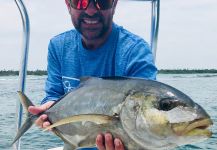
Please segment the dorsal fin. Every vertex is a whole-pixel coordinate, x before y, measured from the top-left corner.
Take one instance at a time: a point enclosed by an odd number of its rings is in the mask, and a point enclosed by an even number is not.
[[[99,78],[101,78],[107,80],[125,80],[130,79],[130,77],[120,76],[103,76]]]
[[[138,77],[134,77],[120,76],[103,76],[97,77],[85,76],[83,77],[78,78],[80,79],[80,83],[83,83],[87,81],[87,80],[94,79],[94,78],[97,79],[112,80],[121,80],[136,79],[143,79]]]
[[[82,83],[92,78],[93,77],[85,76],[84,77],[80,77],[80,83]]]

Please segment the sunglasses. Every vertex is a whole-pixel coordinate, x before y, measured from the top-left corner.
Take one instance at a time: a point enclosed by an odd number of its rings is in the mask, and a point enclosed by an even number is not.
[[[78,10],[83,10],[87,9],[88,5],[92,2],[90,1],[93,1],[95,6],[98,10],[106,10],[112,8],[114,0],[69,0],[70,2],[71,7]]]

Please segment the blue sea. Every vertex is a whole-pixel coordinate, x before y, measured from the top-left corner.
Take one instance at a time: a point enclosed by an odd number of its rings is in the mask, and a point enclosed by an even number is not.
[[[207,140],[203,142],[185,146],[175,149],[178,150],[196,150],[200,149],[207,150],[217,150],[217,93],[217,74],[165,74],[167,75],[161,74],[157,77],[159,81],[163,82],[175,87],[190,96],[196,102],[203,106],[205,110],[209,113],[214,123],[212,128],[213,136]],[[16,92],[18,89],[18,76],[2,76],[0,79],[0,150],[12,150],[12,148],[5,148],[4,146],[11,142],[16,134],[15,123],[16,103],[18,100],[18,96]],[[62,141],[57,137],[50,132],[44,132],[37,128],[38,127],[33,126],[21,139],[21,149],[24,150],[48,150],[46,149],[62,146]],[[44,92],[43,92],[46,76],[28,76],[26,83],[26,93],[29,97],[35,104],[39,104],[41,99],[44,97]]]

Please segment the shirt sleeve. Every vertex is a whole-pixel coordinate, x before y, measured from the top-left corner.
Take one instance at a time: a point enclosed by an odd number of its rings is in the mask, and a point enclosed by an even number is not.
[[[56,46],[55,45],[53,41],[51,40],[48,47],[48,55],[47,59],[48,63],[47,70],[48,75],[46,80],[45,87],[46,97],[42,100],[41,104],[43,104],[49,101],[55,101],[59,99],[64,93],[62,82],[61,68],[60,59],[60,53],[57,52],[61,50],[61,49]]]
[[[144,78],[147,79],[156,80],[157,70],[157,69],[154,63],[153,55],[148,44],[145,41],[141,40],[138,42],[128,50],[127,57],[126,73],[125,73],[127,76]]]

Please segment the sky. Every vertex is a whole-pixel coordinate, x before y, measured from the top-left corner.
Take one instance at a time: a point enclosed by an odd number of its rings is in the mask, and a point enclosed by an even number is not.
[[[161,0],[161,5],[160,22],[156,63],[158,69],[217,69],[217,0]],[[73,28],[64,0],[24,0],[30,19],[30,42],[28,62],[28,70],[45,70],[47,65],[47,49],[49,41],[52,37],[63,32]],[[0,0],[0,70],[19,70],[22,51],[22,37],[23,33],[20,15],[14,0]],[[122,26],[132,32],[142,37],[149,42],[150,36],[150,26],[151,6],[151,2],[129,1],[119,0],[114,17],[114,22]]]

